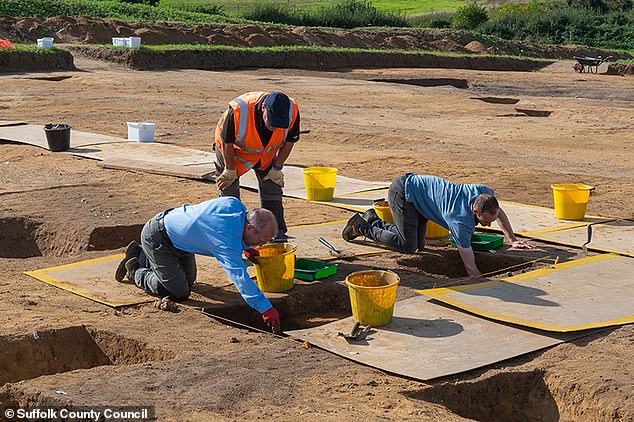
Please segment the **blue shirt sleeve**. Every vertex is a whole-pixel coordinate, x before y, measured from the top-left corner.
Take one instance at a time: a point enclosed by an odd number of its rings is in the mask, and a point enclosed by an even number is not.
[[[474,233],[474,228],[460,222],[456,222],[450,226],[450,230],[455,243],[462,248],[471,248],[471,239]]]
[[[214,255],[222,267],[236,287],[247,304],[259,312],[262,313],[269,309],[272,305],[262,292],[256,285],[248,274],[246,266],[242,260],[241,251],[235,251],[232,253],[223,253]]]

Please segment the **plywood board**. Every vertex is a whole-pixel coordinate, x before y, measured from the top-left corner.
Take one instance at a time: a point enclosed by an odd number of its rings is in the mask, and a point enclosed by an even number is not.
[[[604,254],[569,262],[500,280],[448,288],[421,290],[420,293],[472,313],[496,320],[548,331],[567,332],[619,325],[634,322],[634,259],[612,254]]]
[[[328,205],[359,212],[363,212],[370,208],[372,208],[375,201],[382,200],[386,200],[387,198],[388,188],[384,188],[339,196],[332,199],[334,200],[327,202]]]
[[[10,121],[0,120],[0,127],[8,126],[12,126],[25,124],[24,122],[20,121]]]
[[[347,177],[337,174],[334,197],[360,192],[384,188],[389,186],[389,182],[371,182]],[[307,199],[304,183],[302,168],[286,165],[283,169],[285,176],[284,196],[302,199]],[[251,171],[240,177],[240,186],[246,188],[257,190],[257,179],[254,172]],[[322,202],[328,204],[328,202]]]
[[[586,216],[585,220],[579,221],[561,220],[556,217],[554,209],[547,208],[505,201],[500,201],[500,205],[509,218],[515,233],[529,237],[541,232],[556,229],[584,226],[589,223],[593,223],[605,221],[609,221],[612,219],[593,216]],[[493,223],[491,228],[497,231],[501,231],[497,223]]]
[[[215,180],[215,167],[211,164],[189,165],[179,165],[136,160],[118,159],[113,160],[107,159],[98,163],[99,167],[122,170],[138,171],[156,174],[199,180]]]
[[[46,136],[42,125],[34,125],[29,124],[25,125],[0,127],[0,139],[13,142],[27,144],[43,148],[48,149],[48,145],[46,140]],[[128,142],[127,140],[107,135],[102,135],[78,131],[71,129],[71,148],[82,147],[80,146],[116,142]]]
[[[634,221],[630,220],[620,220],[592,225],[592,234],[591,241],[587,246],[588,249],[598,251],[607,252],[611,252],[634,257]],[[587,240],[587,226],[562,230],[543,232],[532,236],[538,239],[570,246],[581,247]]]
[[[303,340],[348,359],[392,373],[424,381],[471,370],[558,344],[576,336],[571,335],[536,333],[497,323],[429,302],[425,297],[416,297],[395,303],[393,320],[389,325],[372,329],[366,340],[351,343],[336,334],[350,331],[354,323],[352,317],[314,328],[285,332],[295,338]]]
[[[210,180],[212,175],[215,170],[213,164],[214,154],[208,152],[159,143],[146,143],[134,142],[111,136],[71,130],[71,149],[64,152],[82,157],[94,159],[103,161],[102,167],[129,170],[133,170],[195,179]],[[24,143],[48,149],[44,128],[38,125],[23,125],[10,127],[0,127],[0,138],[14,142]]]
[[[39,280],[70,292],[109,306],[118,307],[149,302],[155,299],[132,284],[120,283],[114,279],[114,273],[119,262],[124,257],[123,253],[111,256],[103,257],[55,267],[26,272],[24,273]]]

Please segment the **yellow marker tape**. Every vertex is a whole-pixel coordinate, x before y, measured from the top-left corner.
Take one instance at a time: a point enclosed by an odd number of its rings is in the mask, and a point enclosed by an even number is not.
[[[531,327],[547,331],[562,332],[568,332],[619,325],[634,322],[634,315],[620,318],[593,323],[565,327],[553,326],[511,317],[482,309],[465,303],[459,300],[448,297],[445,295],[460,292],[465,292],[502,285],[511,282],[519,282],[539,277],[556,271],[560,271],[596,262],[617,258],[619,255],[611,254],[603,254],[590,257],[558,264],[556,268],[550,267],[536,270],[500,280],[486,282],[470,285],[455,286],[450,288],[444,288],[417,290],[417,293],[422,294],[471,313],[495,320],[507,322],[523,326]]]

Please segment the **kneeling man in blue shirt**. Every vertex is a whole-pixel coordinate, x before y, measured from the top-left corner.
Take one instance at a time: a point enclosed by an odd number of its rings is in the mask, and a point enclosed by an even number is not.
[[[517,248],[535,248],[531,244],[517,239],[514,234],[508,217],[500,207],[492,189],[480,184],[456,184],[435,176],[431,176],[405,173],[397,178],[390,186],[388,193],[388,200],[394,223],[390,224],[381,220],[373,209],[366,211],[363,215],[355,214],[348,222],[342,233],[342,237],[348,242],[359,236],[364,236],[392,249],[405,253],[413,253],[424,248],[425,243],[426,223],[430,220],[449,230],[456,244],[468,275],[480,275],[471,246],[471,239],[475,231],[475,224],[490,226],[493,221],[497,221],[506,238],[506,242]]]
[[[117,269],[115,277],[120,282],[126,277],[140,288],[151,294],[162,298],[169,297],[176,301],[185,300],[189,295],[197,274],[195,254],[215,257],[235,285],[247,304],[262,314],[265,322],[276,332],[280,325],[279,314],[249,276],[241,254],[250,247],[270,242],[278,233],[277,220],[273,213],[263,208],[254,209],[249,212],[239,199],[231,197],[222,197],[193,205],[185,204],[180,207],[161,212],[145,224],[141,234],[141,245],[134,241],[126,248],[125,257]]]

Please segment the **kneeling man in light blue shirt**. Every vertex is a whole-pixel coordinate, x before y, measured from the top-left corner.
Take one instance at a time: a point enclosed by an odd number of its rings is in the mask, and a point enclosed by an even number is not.
[[[457,184],[435,176],[405,173],[394,180],[388,191],[388,200],[394,224],[387,223],[379,218],[372,208],[362,215],[356,214],[349,220],[342,233],[343,240],[350,241],[360,236],[365,236],[389,248],[405,253],[412,253],[425,247],[426,223],[431,220],[449,231],[456,244],[467,273],[473,276],[482,274],[476,264],[475,257],[471,244],[476,225],[489,226],[495,220],[505,235],[506,243],[517,248],[535,248],[531,244],[516,238],[507,215],[500,206],[491,188],[480,184]]]
[[[195,254],[215,257],[234,284],[248,305],[260,312],[268,325],[275,330],[279,329],[280,323],[278,313],[247,273],[247,269],[242,259],[242,253],[252,246],[260,245],[271,241],[278,233],[277,221],[273,213],[263,208],[252,209],[249,213],[239,199],[231,197],[222,197],[193,205],[185,204],[180,207],[161,212],[145,224],[141,234],[141,244],[133,242],[126,249],[126,256],[120,264],[115,275],[116,281],[122,281],[126,277],[140,288],[151,294],[162,298],[169,297],[176,301],[182,301],[189,297],[192,286],[196,278],[196,269]]]

